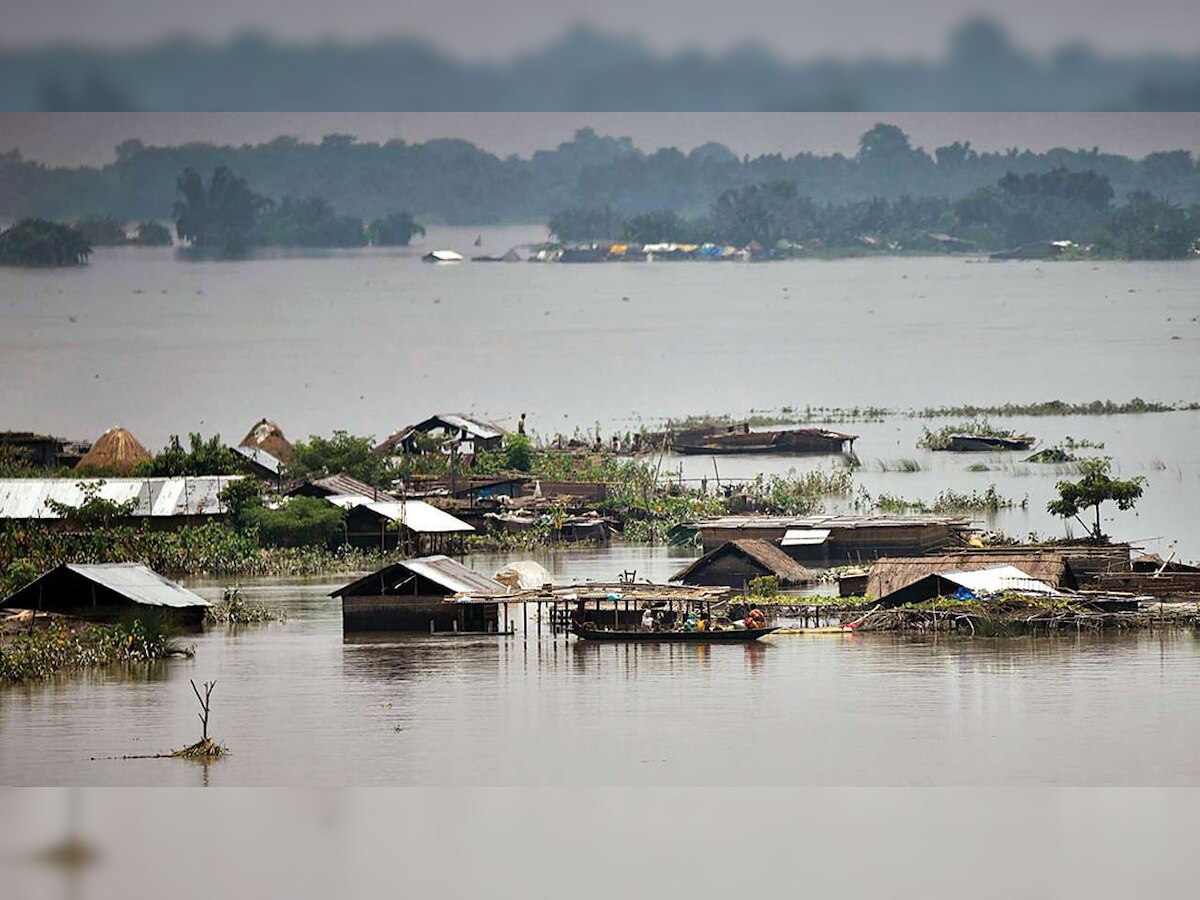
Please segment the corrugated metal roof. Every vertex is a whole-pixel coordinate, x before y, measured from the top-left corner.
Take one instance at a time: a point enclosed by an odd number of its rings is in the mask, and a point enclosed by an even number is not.
[[[237,446],[230,449],[243,457],[264,468],[276,476],[280,475],[284,467],[283,462],[261,448],[244,446]]]
[[[372,499],[385,500],[397,499],[392,494],[368,484],[343,472],[333,475],[316,479],[308,479],[301,482],[287,492],[291,494],[297,492],[306,484],[328,491],[332,494],[339,495],[362,495]]]
[[[9,600],[30,592],[41,581],[65,570],[111,590],[140,605],[180,608],[209,606],[207,601],[176,583],[167,579],[145,566],[133,563],[111,563],[107,564],[68,564],[55,568],[13,595]]]
[[[825,543],[832,532],[828,529],[788,529],[782,539],[781,546],[815,546]]]
[[[471,525],[430,504],[420,500],[392,501],[373,501],[363,495],[334,495],[324,498],[329,502],[344,509],[352,509],[356,507],[364,507],[394,522],[399,522],[412,531],[422,533],[441,533],[470,532],[475,530]]]
[[[137,500],[137,506],[132,515],[136,517],[160,517],[221,514],[227,511],[219,498],[221,491],[231,483],[245,476],[205,476],[166,478],[0,479],[0,519],[56,519],[60,517],[46,505],[49,499],[70,506],[78,506],[85,498],[80,485],[101,484],[98,494],[101,498],[119,503]]]
[[[444,555],[438,555],[403,561],[402,565],[414,573],[422,576],[456,593],[482,594],[486,596],[507,594],[507,588],[502,584]]]

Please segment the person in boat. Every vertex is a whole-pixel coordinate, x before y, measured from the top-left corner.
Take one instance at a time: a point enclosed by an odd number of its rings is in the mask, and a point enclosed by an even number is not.
[[[765,617],[761,610],[755,608],[744,618],[744,623],[748,629],[758,629],[766,627]]]
[[[653,612],[650,608],[646,608],[643,614],[641,622],[642,630],[644,631],[651,632],[656,630],[656,621]]]

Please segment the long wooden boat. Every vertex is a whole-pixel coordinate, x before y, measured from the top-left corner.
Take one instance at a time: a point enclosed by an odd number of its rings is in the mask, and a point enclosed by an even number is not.
[[[753,641],[777,630],[776,627],[770,627],[750,629],[735,629],[716,631],[660,631],[606,630],[588,627],[584,625],[574,624],[571,631],[581,640],[632,642],[692,642],[701,643],[724,642],[744,642]]]

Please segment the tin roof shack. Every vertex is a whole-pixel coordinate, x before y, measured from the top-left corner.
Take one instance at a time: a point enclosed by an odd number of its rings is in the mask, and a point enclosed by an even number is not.
[[[425,448],[419,438],[423,435],[432,435],[438,432],[444,435],[443,440],[458,440],[458,453],[469,456],[480,450],[497,450],[501,448],[505,432],[498,426],[459,414],[437,414],[394,433],[375,448],[376,454],[392,457],[423,452]]]
[[[394,495],[361,481],[343,472],[335,475],[318,478],[308,477],[289,486],[284,493],[288,496],[303,496],[319,498],[327,498],[333,496],[363,496],[375,501],[394,501],[400,499]]]
[[[142,565],[130,563],[64,564],[51,570],[4,600],[0,606],[7,609],[27,609],[61,614],[88,620],[104,622],[128,621],[148,615],[159,616],[177,625],[199,626],[209,604],[197,595]]]
[[[91,448],[90,443],[66,440],[62,438],[30,432],[0,431],[0,457],[8,456],[21,465],[36,468],[74,467]]]
[[[1023,594],[1052,595],[1058,592],[1052,586],[1011,565],[962,571],[945,570],[929,574],[905,586],[878,597],[876,602],[883,608],[891,608],[910,603],[921,603],[941,597],[954,597],[960,599],[982,598],[1011,591]]]
[[[889,555],[913,555],[959,545],[968,532],[976,531],[969,517],[926,515],[900,516],[854,516],[850,515],[793,517],[744,515],[713,518],[686,526],[700,534],[704,551],[708,552],[727,542],[747,538],[757,538],[780,544],[784,552],[793,559],[822,565],[859,562]]]
[[[240,469],[247,474],[254,477],[278,490],[282,489],[285,469],[285,464],[279,459],[262,449],[243,446],[229,448],[237,455],[237,464]]]
[[[343,632],[383,631],[388,632],[443,632],[492,633],[498,631],[498,607],[496,603],[449,603],[457,595],[463,594],[478,598],[498,598],[508,592],[503,584],[485,576],[444,555],[401,560],[334,591],[330,596],[342,598]]]
[[[397,549],[410,553],[431,554],[461,551],[461,538],[475,530],[471,525],[442,510],[421,500],[375,501],[360,495],[334,495],[325,498],[329,502],[346,510],[346,541],[353,546],[386,551]]]
[[[220,497],[221,492],[230,484],[244,476],[191,476],[164,478],[130,478],[0,479],[0,520],[40,520],[57,521],[69,527],[69,515],[65,520],[47,504],[51,500],[68,507],[77,507],[86,501],[85,488],[94,489],[100,498],[118,503],[137,502],[127,521],[140,520],[152,529],[169,530],[223,516],[228,512]]]
[[[811,583],[815,579],[810,571],[792,559],[777,546],[769,541],[752,539],[728,542],[699,558],[673,576],[671,580],[690,585],[717,586],[745,589],[752,579],[767,576],[775,576],[781,588],[795,587]]]
[[[930,576],[945,572],[957,572],[1006,568],[1019,570],[1029,577],[1056,589],[1070,590],[1078,587],[1078,581],[1063,554],[1044,551],[999,554],[988,551],[981,551],[912,557],[878,559],[871,567],[866,588],[868,597],[881,598],[896,593]]]

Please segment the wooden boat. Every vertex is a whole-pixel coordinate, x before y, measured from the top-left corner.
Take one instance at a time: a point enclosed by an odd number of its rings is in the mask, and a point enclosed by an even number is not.
[[[753,641],[777,630],[776,626],[750,629],[733,629],[717,631],[658,631],[606,630],[573,623],[572,631],[580,640],[631,642],[691,642],[702,643],[725,642],[744,642]]]

